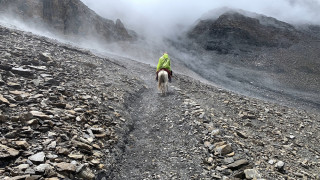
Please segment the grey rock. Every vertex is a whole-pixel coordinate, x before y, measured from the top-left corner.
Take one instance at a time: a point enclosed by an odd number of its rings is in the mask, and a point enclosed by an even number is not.
[[[32,77],[34,73],[31,69],[25,69],[21,67],[16,67],[18,68],[12,68],[11,71],[15,74],[17,74],[24,77]]]
[[[21,85],[17,83],[13,82],[9,82],[8,81],[7,86],[14,89],[21,89]]]
[[[225,164],[230,164],[234,162],[234,159],[232,158],[225,158],[224,161]]]
[[[10,103],[7,99],[3,97],[4,96],[0,94],[0,104],[5,104],[9,105]]]
[[[43,163],[45,159],[45,153],[43,152],[39,152],[29,157],[28,159],[34,163]]]
[[[39,55],[39,59],[42,61],[47,62],[52,61],[52,57],[51,57],[50,53],[40,53]]]
[[[28,149],[28,148],[30,145],[25,141],[16,141],[15,143],[18,148],[24,149]]]
[[[43,173],[47,170],[53,169],[52,168],[49,164],[41,164],[39,165],[34,168],[35,172],[38,172]]]
[[[80,151],[89,152],[91,152],[93,149],[93,147],[87,144],[77,141],[72,141],[74,145],[80,149]]]
[[[47,147],[47,149],[52,150],[54,150],[55,149],[57,144],[56,141],[52,141]]]
[[[51,119],[51,117],[42,112],[38,111],[30,111],[31,114],[35,117],[37,117],[44,120],[49,119]]]
[[[238,169],[244,166],[249,164],[249,162],[247,160],[243,159],[239,160],[238,160],[226,166],[228,167],[228,168],[233,170]]]
[[[247,180],[248,179],[257,179],[261,178],[261,176],[256,169],[245,169],[244,172]]]
[[[275,166],[278,170],[278,171],[282,172],[284,169],[285,163],[282,161],[278,161],[275,165]]]
[[[0,114],[0,122],[2,123],[6,122],[9,118],[8,116]]]
[[[7,158],[14,157],[18,155],[19,155],[19,151],[15,149],[8,147],[4,145],[0,144],[0,159],[3,158]]]
[[[14,168],[16,168],[22,171],[23,171],[30,167],[30,165],[28,164],[21,164],[18,166]]]
[[[233,152],[232,148],[230,144],[226,144],[226,145],[219,146],[214,149],[216,155],[221,155],[223,156],[228,154],[232,152]]]
[[[78,175],[79,177],[84,179],[93,180],[95,179],[95,175],[92,170],[87,167],[85,167],[81,169]]]
[[[27,174],[35,174],[36,173],[34,169],[32,168],[27,168],[24,173]]]
[[[76,170],[76,166],[74,164],[63,162],[59,163],[56,163],[55,166],[57,167],[58,171],[62,171],[75,172]]]

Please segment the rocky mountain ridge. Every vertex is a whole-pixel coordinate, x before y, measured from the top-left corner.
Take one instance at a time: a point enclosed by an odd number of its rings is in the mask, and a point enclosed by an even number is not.
[[[196,26],[189,31],[187,36],[201,45],[204,49],[209,51],[213,50],[219,53],[226,54],[236,51],[247,51],[254,47],[278,47],[283,48],[288,47],[295,43],[299,42],[302,36],[302,34],[291,25],[284,22],[282,22],[270,17],[262,16],[253,18],[237,12],[229,11],[231,12],[225,12],[216,19],[208,19],[200,20],[196,25]]]
[[[90,38],[94,37],[97,39],[101,39],[107,42],[118,41],[129,41],[134,39],[134,32],[127,30],[119,19],[115,22],[101,17],[98,15],[79,0],[31,0],[27,1],[23,0],[0,0],[0,9],[5,15],[10,14],[15,18],[19,17],[20,19],[28,24],[32,24],[41,29],[45,29],[49,28],[49,31],[57,32],[69,38],[72,36],[79,38]]]

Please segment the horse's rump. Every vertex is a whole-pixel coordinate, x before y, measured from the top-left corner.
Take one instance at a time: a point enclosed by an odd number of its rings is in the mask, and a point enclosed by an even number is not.
[[[158,74],[158,89],[160,90],[162,94],[166,94],[168,83],[167,85],[168,81],[168,74],[165,70],[161,70]]]

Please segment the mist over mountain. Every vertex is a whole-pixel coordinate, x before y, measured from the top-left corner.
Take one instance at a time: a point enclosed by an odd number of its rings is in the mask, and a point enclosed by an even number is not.
[[[18,18],[28,24],[34,25],[35,28],[45,29],[71,37],[80,38],[92,38],[101,39],[107,41],[134,40],[134,33],[130,35],[130,31],[125,28],[120,19],[113,21],[100,16],[90,9],[79,0],[31,0],[27,1],[23,0],[0,0],[0,9],[2,13],[6,13],[14,18]]]

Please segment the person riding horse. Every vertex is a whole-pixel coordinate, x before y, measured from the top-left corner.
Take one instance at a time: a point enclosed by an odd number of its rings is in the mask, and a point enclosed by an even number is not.
[[[170,59],[168,53],[165,52],[159,59],[158,65],[157,66],[156,77],[156,81],[158,81],[158,75],[159,71],[163,70],[167,71],[168,75],[169,82],[171,83],[172,72]]]

